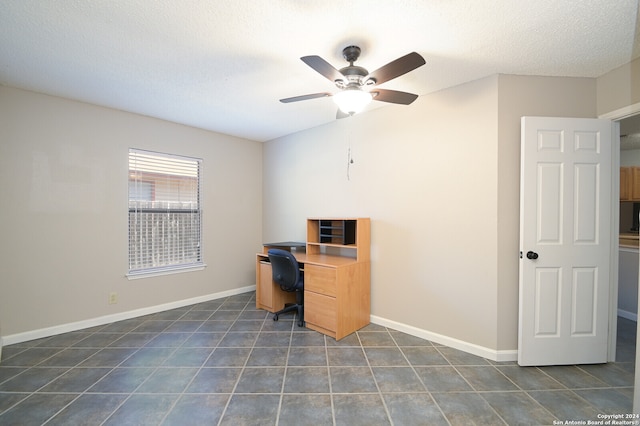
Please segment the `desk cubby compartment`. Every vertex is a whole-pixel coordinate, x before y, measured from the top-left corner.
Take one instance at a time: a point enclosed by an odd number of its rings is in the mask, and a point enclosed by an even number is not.
[[[319,242],[325,244],[351,245],[356,243],[356,220],[319,220]]]

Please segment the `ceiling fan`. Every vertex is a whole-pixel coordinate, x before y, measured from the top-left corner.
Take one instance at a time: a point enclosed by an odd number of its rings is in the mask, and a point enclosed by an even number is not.
[[[281,103],[288,103],[324,97],[333,96],[339,107],[337,118],[344,118],[359,112],[372,100],[405,105],[411,104],[419,95],[400,91],[377,88],[376,86],[407,73],[425,64],[423,57],[416,52],[412,52],[393,61],[370,73],[365,68],[354,65],[362,50],[357,46],[346,46],[341,53],[349,65],[339,70],[320,57],[313,55],[300,58],[306,64],[335,84],[340,91],[334,94],[327,92],[316,93],[280,99]]]

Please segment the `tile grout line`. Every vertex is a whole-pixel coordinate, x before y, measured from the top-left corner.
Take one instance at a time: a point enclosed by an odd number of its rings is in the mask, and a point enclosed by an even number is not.
[[[43,425],[48,423],[68,407],[82,396],[86,394],[88,390],[117,368],[117,367],[111,367],[111,369],[96,381],[90,385],[76,396],[77,397],[61,408],[44,421]],[[75,366],[70,367],[67,371],[46,384],[44,387],[54,382],[75,368],[91,368],[89,367],[79,367],[79,365],[103,350],[104,349],[110,347],[106,346],[100,348],[94,353],[82,361],[78,362]],[[73,349],[75,345],[97,334],[107,326],[105,325],[94,331],[83,339],[82,339],[56,353],[54,356],[69,349]],[[137,353],[140,348],[139,348],[118,364],[119,365],[127,359]],[[125,333],[117,339],[109,344],[113,343],[132,331],[131,329],[130,331]],[[37,394],[42,387],[32,393],[30,396]],[[45,359],[41,362],[47,361]],[[125,398],[124,402],[128,398]]]
[[[611,386],[605,387],[598,387],[576,388],[571,388],[567,386],[551,375],[539,367],[534,367],[540,371],[547,376],[559,383],[563,388],[561,390],[569,392],[577,398],[582,401],[588,406],[595,410],[597,413],[601,410],[589,401],[576,392],[576,390],[594,390],[611,389],[615,389]],[[576,366],[578,370],[579,370],[600,381],[603,381],[588,372]],[[552,392],[559,390],[544,390]]]
[[[414,365],[410,362],[404,351],[402,349],[393,335],[393,333],[389,332],[391,338],[407,363],[411,368],[414,373],[422,385],[442,416],[444,418],[448,425],[452,425],[450,421],[436,400],[433,396],[431,391],[427,385],[424,382],[416,370]],[[449,360],[436,349],[432,343],[430,347],[432,347],[442,356],[449,362]],[[429,347],[428,345],[424,347]]]
[[[357,338],[360,344],[360,348],[363,354],[368,367],[372,377],[377,390],[377,394],[381,401],[388,420],[392,426],[395,426],[391,415],[383,395],[368,357],[360,335],[358,331],[356,331]],[[388,334],[388,331],[385,327],[385,329]]]
[[[68,407],[82,396],[86,394],[88,390],[117,368],[117,367],[111,367],[111,369],[96,381],[81,392],[78,393],[77,397],[61,408],[44,421],[43,425],[48,423]],[[52,380],[37,390],[31,392],[30,397],[38,393],[39,390],[57,380],[75,368],[91,368],[89,367],[80,367],[78,366],[109,346],[105,346],[100,348],[94,353],[70,368],[65,372]],[[99,331],[103,329],[108,325],[105,325],[90,333],[84,338],[62,349],[52,356],[52,357],[65,351],[71,349],[82,349],[80,348],[75,348],[75,345],[101,332]],[[123,362],[137,352],[141,348],[139,348],[121,362]],[[110,343],[113,343],[130,332],[126,332],[121,336]],[[40,362],[43,362],[51,358],[50,357]],[[40,363],[35,366],[30,368],[36,368]],[[89,349],[94,347],[85,347]],[[56,368],[54,366],[50,368]],[[53,339],[51,338],[47,340]]]
[[[217,424],[220,425],[233,398],[236,389],[244,372],[247,363],[255,345],[255,339],[252,345],[251,350],[248,354],[240,371],[235,381],[234,385],[229,394],[229,396],[223,409],[218,420]],[[238,315],[233,322],[229,327],[220,341],[217,345],[216,350],[227,335],[228,335],[235,324],[238,320],[240,313]],[[207,360],[211,358],[215,352],[214,349],[209,356]],[[251,298],[245,305],[245,308],[251,302]],[[203,365],[206,365],[206,360],[205,362]]]
[[[101,423],[103,426],[121,408],[129,401],[136,392],[141,387],[161,368],[162,362],[153,369],[153,370],[136,388],[129,392],[127,397],[123,399]],[[129,357],[127,359],[132,358],[134,354],[139,353],[142,349],[147,347],[146,345],[150,343],[154,339],[164,333],[169,326],[175,323],[178,319],[175,319],[163,329],[157,332],[157,335],[142,346]],[[142,326],[147,321],[153,321],[154,314],[153,314],[137,327],[123,335],[123,337],[128,334],[135,332],[137,328]],[[173,349],[163,362],[165,361],[178,350],[179,346],[173,348]],[[93,386],[103,380],[106,375],[92,385]],[[123,360],[119,365],[120,365],[127,360]],[[113,371],[118,367],[116,367],[111,370]]]
[[[520,385],[510,378],[501,370],[496,365],[492,365],[493,368],[515,386],[518,390],[522,392],[536,405],[540,407],[545,411],[555,420],[559,420],[554,413],[553,413],[546,407],[534,398],[524,389]]]
[[[321,334],[323,339],[326,363],[328,381],[329,391],[329,397],[331,410],[332,424],[334,426],[336,426],[336,422],[335,407],[333,395],[333,389],[331,371],[331,366],[329,358],[329,353],[327,340],[328,336]]]
[[[290,356],[293,337],[293,330],[296,324],[296,314],[293,321],[292,320],[291,328],[289,332],[289,342],[287,348],[287,352],[282,381],[281,387],[279,395],[279,400],[276,415],[276,426],[279,424],[282,407],[284,396],[284,392],[285,384],[287,376],[289,363],[289,356]],[[264,322],[263,327],[264,329]]]
[[[48,423],[73,403],[78,400],[81,396],[85,394],[88,389],[97,383],[95,382],[89,386],[75,397],[70,402],[66,404],[44,421],[43,425],[46,425]],[[63,375],[67,373],[99,352],[103,349],[99,349],[98,351],[83,360],[79,362],[68,370]],[[85,338],[89,338],[99,332],[99,330],[92,333]],[[73,346],[69,346],[57,353],[60,353],[72,347]],[[61,377],[62,375],[48,383],[47,385],[51,383]],[[110,373],[114,368],[113,368],[103,376],[103,377]],[[86,339],[81,339],[80,341],[75,343],[76,344]],[[31,394],[32,395],[38,392],[36,391]],[[101,376],[100,380],[103,378]]]
[[[481,394],[472,384],[460,371],[458,367],[462,365],[454,365],[438,347],[434,346],[436,350],[447,362],[461,378],[465,381],[472,391],[474,395],[479,396],[489,407],[498,418],[506,425],[509,423],[500,414]]]
[[[160,422],[160,424],[164,423],[178,403],[184,396],[186,391],[195,379],[217,348],[220,342],[225,337],[223,336],[216,344],[216,346],[212,348],[211,352],[202,363],[193,376],[178,395],[171,405],[171,406],[167,411]],[[189,336],[181,345],[177,347],[173,354],[188,341],[190,337],[193,337],[204,323],[210,319],[215,313],[219,311],[224,302],[223,302],[204,319],[198,328],[191,332]],[[196,305],[192,305],[191,309],[186,312],[180,318],[184,317],[188,313],[193,311]],[[159,369],[156,369],[147,379],[148,380]],[[141,385],[141,386],[147,381],[145,380]],[[227,330],[224,335],[226,336]],[[230,325],[229,329],[231,329]]]

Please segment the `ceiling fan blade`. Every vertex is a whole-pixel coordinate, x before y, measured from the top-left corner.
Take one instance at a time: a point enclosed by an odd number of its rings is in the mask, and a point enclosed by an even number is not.
[[[410,93],[399,91],[383,89],[377,89],[371,90],[374,100],[379,101],[407,105],[411,104],[416,98],[417,100],[418,95]]]
[[[324,93],[319,93],[304,95],[293,97],[288,98],[280,99],[280,102],[284,103],[288,103],[301,101],[318,98],[332,96],[331,93],[323,92]]]
[[[367,77],[375,80],[376,84],[380,84],[400,76],[409,72],[425,64],[426,62],[422,56],[415,52],[412,52],[393,61],[370,73]]]
[[[299,58],[309,66],[319,73],[332,82],[341,81],[345,81],[345,76],[341,73],[334,67],[322,58],[318,56],[313,55],[311,56],[306,56]]]

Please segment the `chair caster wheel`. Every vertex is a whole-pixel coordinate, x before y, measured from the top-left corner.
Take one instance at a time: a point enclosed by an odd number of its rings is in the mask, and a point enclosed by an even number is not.
[[[273,321],[278,321],[278,315],[276,314],[275,316],[274,314]]]

